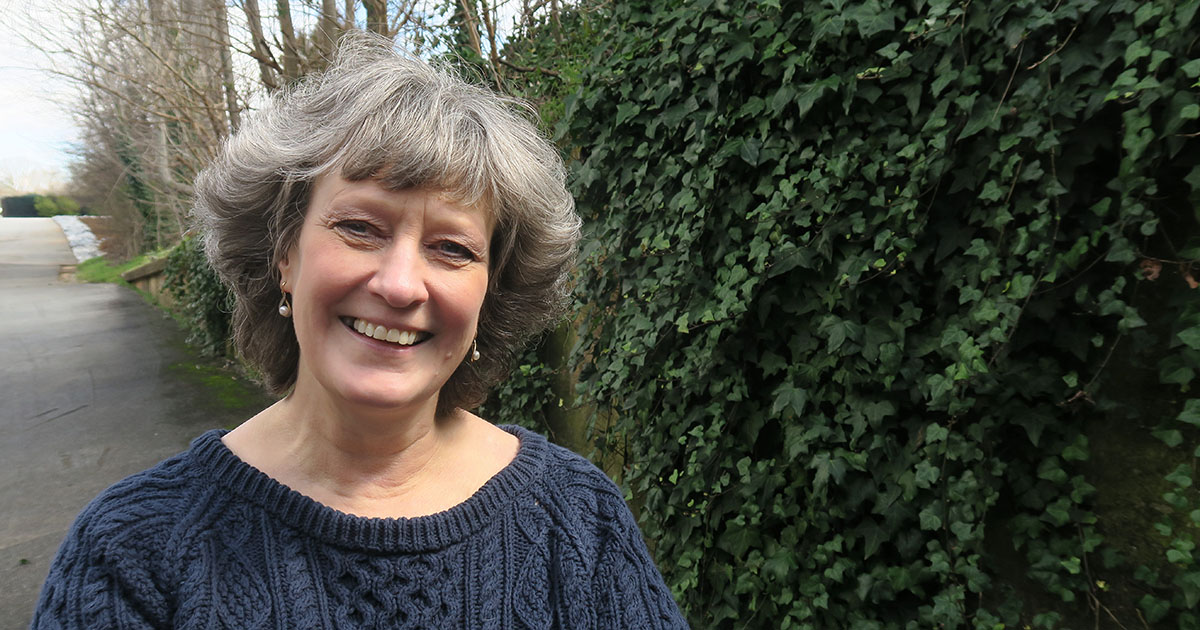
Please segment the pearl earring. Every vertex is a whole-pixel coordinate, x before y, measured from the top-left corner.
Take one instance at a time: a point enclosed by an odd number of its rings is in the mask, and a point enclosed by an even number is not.
[[[471,361],[474,362],[479,360],[481,356],[480,352],[478,351],[477,344],[477,340],[473,340],[472,347]]]
[[[280,286],[281,288],[281,300],[278,309],[279,314],[283,317],[286,318],[290,317],[292,313],[292,308],[289,299],[289,294],[284,290],[286,286],[286,281],[282,281]]]

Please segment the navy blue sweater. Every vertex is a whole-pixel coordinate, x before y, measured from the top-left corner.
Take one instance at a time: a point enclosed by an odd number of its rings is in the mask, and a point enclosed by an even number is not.
[[[468,500],[442,513],[411,519],[372,519],[341,513],[301,495],[241,461],[220,442],[222,432],[211,431],[194,440],[189,450],[110,487],[81,512],[52,565],[31,626],[36,629],[67,628],[289,629],[414,628],[514,629],[521,628],[687,628],[649,553],[618,488],[590,462],[522,428],[503,427],[521,440],[517,457]]]

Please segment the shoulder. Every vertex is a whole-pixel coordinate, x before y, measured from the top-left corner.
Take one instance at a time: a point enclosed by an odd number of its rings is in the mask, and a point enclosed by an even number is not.
[[[544,437],[526,429],[506,427],[521,440],[523,446],[533,446],[540,456],[540,473],[534,483],[533,494],[558,527],[570,530],[573,539],[600,543],[615,536],[623,538],[639,531],[622,491],[607,475],[588,459],[561,446],[551,443]]]
[[[148,469],[125,478],[103,491],[86,506],[77,519],[71,535],[95,541],[119,539],[134,536],[143,536],[163,519],[176,519],[190,511],[186,508],[194,502],[196,493],[204,484],[198,479],[202,472],[196,463],[194,454],[195,446],[209,439],[219,439],[215,431],[196,439],[192,449],[173,456]]]
[[[654,562],[621,489],[591,461],[530,432],[518,429],[517,434],[524,444],[527,440],[544,442],[542,473],[534,485],[537,518],[545,521],[551,545],[564,563],[560,577],[575,576],[562,585],[570,600],[587,603],[586,610],[572,609],[566,614],[579,623],[567,624],[574,627],[621,628],[687,628],[686,623]]]
[[[511,425],[502,428],[518,438],[521,445],[521,452],[530,451],[536,455],[541,484],[549,486],[558,492],[573,496],[586,497],[615,498],[624,501],[622,493],[616,484],[599,468],[591,461],[583,456],[562,446],[552,443],[543,435],[522,427]]]
[[[182,538],[202,519],[218,485],[211,482],[212,474],[201,452],[220,445],[220,432],[213,430],[195,439],[188,450],[175,455],[150,468],[120,480],[102,492],[87,505],[76,519],[59,552],[60,556],[78,555],[77,560],[106,567],[116,574],[136,574],[149,570],[168,576],[174,566],[169,554],[180,549]]]
[[[101,493],[86,506],[76,519],[59,549],[43,587],[34,626],[53,625],[53,620],[74,619],[77,623],[63,623],[64,627],[109,627],[114,620],[141,616],[161,623],[167,618],[169,585],[176,580],[177,564],[172,559],[189,515],[196,512],[201,488],[192,450],[172,457],[151,468],[121,480]],[[91,620],[75,619],[79,614]]]

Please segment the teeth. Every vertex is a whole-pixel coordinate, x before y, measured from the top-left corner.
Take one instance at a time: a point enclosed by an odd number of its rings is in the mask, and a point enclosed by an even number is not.
[[[400,345],[411,345],[416,342],[418,333],[414,331],[402,331],[398,329],[389,329],[381,325],[376,325],[361,319],[355,319],[353,323],[353,328],[361,334],[379,340],[383,340]]]

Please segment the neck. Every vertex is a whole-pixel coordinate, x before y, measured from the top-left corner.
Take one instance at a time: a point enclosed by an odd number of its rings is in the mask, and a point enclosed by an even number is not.
[[[381,492],[398,494],[406,487],[416,482],[435,459],[448,436],[446,422],[439,422],[433,414],[384,418],[344,413],[308,404],[290,396],[279,403],[277,418],[288,426],[275,435],[288,435],[283,442],[277,442],[279,451],[286,454],[296,471],[311,479],[320,481],[339,493],[355,496],[372,496]]]
[[[435,398],[416,409],[381,409],[341,404],[321,395],[325,389],[305,387],[301,381],[292,393],[226,436],[224,442],[235,454],[290,487],[336,509],[362,516],[417,516],[449,508],[435,490],[442,487],[454,466],[451,462],[467,415],[461,411],[438,418]]]

